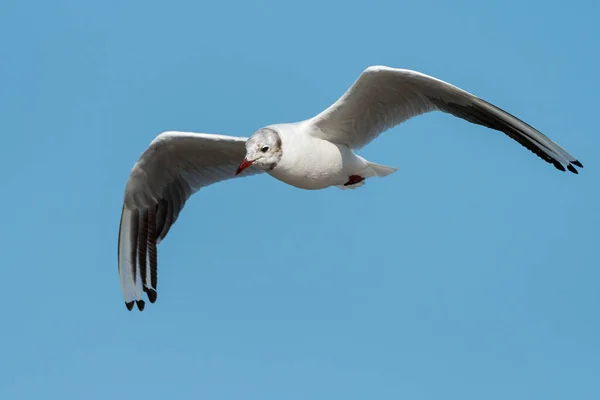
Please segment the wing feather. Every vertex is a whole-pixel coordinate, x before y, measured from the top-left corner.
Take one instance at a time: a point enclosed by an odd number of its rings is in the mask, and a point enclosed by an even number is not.
[[[492,104],[444,81],[415,71],[378,66],[373,66],[366,69],[346,92],[332,105],[308,121],[312,124],[311,134],[336,143],[345,144],[354,149],[363,147],[385,131],[413,117],[434,111],[442,111],[476,124],[484,126],[504,133],[531,151],[542,159],[552,164],[558,169],[565,171],[565,165],[573,174],[578,172],[573,166],[582,167],[581,163],[560,146],[530,125]]]
[[[138,241],[138,252],[137,256],[138,262],[137,262],[140,274],[142,285],[146,286],[147,270],[147,240],[149,232],[148,227],[148,214],[151,208],[147,208],[149,209],[140,210],[139,225],[138,233],[137,237]]]
[[[157,251],[156,214],[155,210],[150,209],[148,213],[148,225],[147,248],[148,258],[147,269],[148,267],[147,276],[145,282],[145,291],[151,303],[155,303],[157,296]]]
[[[145,303],[142,297],[144,292],[151,303],[156,302],[158,267],[157,246],[165,237],[178,218],[188,199],[201,188],[235,177],[236,168],[245,156],[245,143],[247,138],[184,132],[166,132],[157,136],[135,164],[130,174],[126,187],[119,231],[118,258],[119,275],[126,306],[130,311],[136,304],[139,310],[143,310]],[[263,171],[252,167],[237,176],[242,177],[259,174]]]

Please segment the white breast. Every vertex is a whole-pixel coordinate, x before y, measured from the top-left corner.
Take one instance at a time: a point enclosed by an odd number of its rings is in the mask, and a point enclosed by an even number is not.
[[[282,158],[277,165],[269,174],[277,179],[296,187],[306,189],[321,189],[331,186],[344,184],[353,171],[362,169],[364,161],[353,153],[347,146],[335,144],[328,141],[304,134],[302,130],[303,126],[299,124],[277,125],[277,129],[282,140]]]

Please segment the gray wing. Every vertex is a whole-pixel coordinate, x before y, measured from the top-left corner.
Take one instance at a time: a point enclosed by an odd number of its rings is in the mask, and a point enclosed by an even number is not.
[[[391,68],[383,66],[372,66],[365,70],[343,96],[323,112],[309,120],[313,127],[310,131],[312,135],[340,144],[345,144],[354,149],[362,147],[370,142],[383,132],[413,117],[433,111],[442,111],[476,124],[503,132],[534,153],[560,170],[565,171],[565,165],[573,174],[578,172],[572,165],[582,167],[581,163],[554,142],[537,130],[514,116],[483,100],[455,86],[430,76],[415,71]]]
[[[245,143],[247,138],[183,132],[165,132],[156,137],[134,166],[131,172],[126,186],[119,231],[118,256],[118,266],[121,285],[127,308],[131,310],[135,302],[140,310],[144,309],[143,291],[152,303],[157,299],[157,246],[166,235],[175,222],[189,197],[201,188],[234,177],[235,170],[245,156]],[[238,176],[248,176],[263,172],[256,168],[250,167]]]

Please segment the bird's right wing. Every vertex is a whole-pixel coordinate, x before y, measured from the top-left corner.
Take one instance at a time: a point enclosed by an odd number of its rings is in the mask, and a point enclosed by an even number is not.
[[[167,234],[189,197],[201,188],[227,179],[234,178],[236,169],[245,156],[245,143],[248,138],[208,134],[181,132],[166,132],[157,136],[135,164],[127,182],[120,224],[118,250],[118,267],[122,290],[127,308],[131,310],[135,302],[140,310],[144,309],[143,291],[152,303],[157,299],[157,245]],[[241,177],[262,173],[260,169],[251,167],[237,176]]]
[[[411,118],[434,111],[443,111],[470,122],[503,132],[544,160],[554,165],[557,169],[565,171],[565,167],[574,173],[578,173],[574,166],[582,167],[581,163],[561,147],[539,131],[512,115],[490,103],[462,89],[434,77],[415,71],[379,66],[371,66],[362,72],[360,76],[340,98],[323,112],[308,120],[312,127],[311,135],[336,143],[344,144],[353,149],[361,148],[373,140],[385,131]]]

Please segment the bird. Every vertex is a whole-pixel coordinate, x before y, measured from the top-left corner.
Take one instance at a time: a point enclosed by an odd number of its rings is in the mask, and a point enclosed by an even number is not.
[[[282,182],[300,189],[317,190],[328,188],[353,189],[364,185],[368,178],[389,176],[399,168],[372,163],[355,153],[384,132],[411,118],[434,111],[440,111],[492,130],[502,132],[560,171],[578,172],[576,167],[583,168],[583,164],[538,130],[498,107],[454,85],[418,71],[374,65],[363,70],[349,88],[330,106],[311,118],[296,122],[272,124],[259,129],[248,138],[217,134],[173,131],[162,132],[155,137],[133,166],[126,183],[118,236],[118,270],[126,308],[130,311],[136,306],[142,312],[145,307],[144,293],[151,304],[157,300],[157,247],[171,229],[191,195],[212,184],[238,177],[247,177],[265,173]]]

